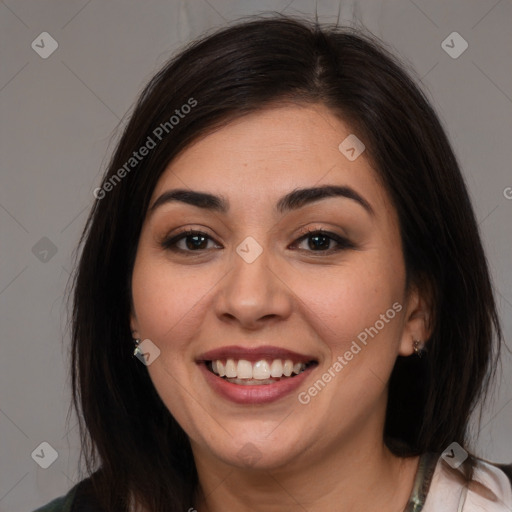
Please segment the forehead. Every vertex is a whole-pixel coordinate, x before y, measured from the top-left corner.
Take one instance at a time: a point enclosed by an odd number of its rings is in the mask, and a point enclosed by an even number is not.
[[[246,209],[251,206],[246,199],[274,200],[295,188],[304,188],[327,184],[350,186],[363,194],[371,202],[387,202],[387,197],[364,153],[354,160],[348,159],[343,142],[354,137],[350,127],[323,105],[288,105],[261,110],[238,119],[196,141],[173,160],[161,177],[154,191],[153,198],[172,188],[188,188],[222,195],[229,198],[229,203]]]

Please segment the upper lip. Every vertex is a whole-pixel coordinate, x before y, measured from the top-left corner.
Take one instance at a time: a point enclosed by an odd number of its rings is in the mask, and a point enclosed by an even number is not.
[[[306,363],[318,360],[313,356],[299,353],[286,349],[273,346],[261,346],[253,348],[249,348],[240,346],[225,346],[205,352],[196,359],[197,362],[201,362],[217,360],[231,359],[238,360],[243,359],[251,362],[255,362],[266,359],[270,360],[279,359],[285,360],[289,359],[296,363],[302,362]]]

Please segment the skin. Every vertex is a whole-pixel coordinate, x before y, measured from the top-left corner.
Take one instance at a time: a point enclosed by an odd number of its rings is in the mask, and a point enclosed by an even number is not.
[[[155,187],[151,204],[164,192],[178,187],[225,196],[231,206],[227,215],[176,202],[164,204],[147,215],[141,234],[132,278],[133,310],[130,324],[136,338],[150,339],[162,352],[147,369],[159,395],[190,438],[201,484],[194,505],[198,511],[249,510],[367,511],[379,504],[379,511],[400,512],[407,503],[419,458],[402,459],[392,455],[383,442],[388,381],[397,355],[412,355],[414,339],[428,339],[428,304],[416,288],[405,290],[405,269],[396,213],[365,154],[350,162],[337,147],[353,131],[323,105],[279,105],[248,115],[198,140],[174,159]],[[270,404],[242,405],[225,400],[211,389],[194,361],[199,355],[211,349],[233,344],[255,347],[268,344],[317,357],[318,365],[298,391]],[[403,307],[306,406],[298,402],[297,393],[306,390],[348,350],[358,334],[374,324],[396,301]],[[372,205],[373,216],[352,199],[334,197],[320,200],[281,215],[274,208],[279,198],[294,189],[328,184],[352,187]],[[306,239],[300,241],[302,227],[326,230],[349,239],[356,247],[327,254]],[[168,235],[177,234],[180,228],[204,231],[209,237],[200,250],[178,253],[163,248],[160,242]],[[234,250],[249,235],[264,249],[261,255],[250,265]],[[260,456],[256,462],[242,458],[239,451],[250,442]],[[177,245],[187,251],[186,239]]]

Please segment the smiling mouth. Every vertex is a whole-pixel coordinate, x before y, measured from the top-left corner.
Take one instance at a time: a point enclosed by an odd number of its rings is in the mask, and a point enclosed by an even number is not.
[[[208,360],[204,362],[208,370],[215,375],[230,383],[249,386],[253,385],[269,385],[284,380],[292,379],[306,370],[318,364],[317,361],[313,360],[306,362],[295,362],[291,359],[263,359],[253,362],[243,359],[229,359],[224,359]]]

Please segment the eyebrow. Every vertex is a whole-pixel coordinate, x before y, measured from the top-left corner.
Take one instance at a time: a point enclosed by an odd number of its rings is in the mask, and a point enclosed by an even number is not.
[[[296,210],[306,205],[326,198],[335,197],[342,197],[353,200],[363,207],[371,216],[375,215],[374,211],[368,201],[353,189],[347,186],[326,185],[325,186],[297,189],[280,198],[276,204],[276,209],[278,213],[283,214],[289,211]],[[180,202],[208,210],[224,214],[228,213],[229,209],[229,201],[224,197],[202,192],[184,189],[173,189],[165,192],[159,196],[149,209],[150,215],[159,207],[165,204],[176,202]]]

